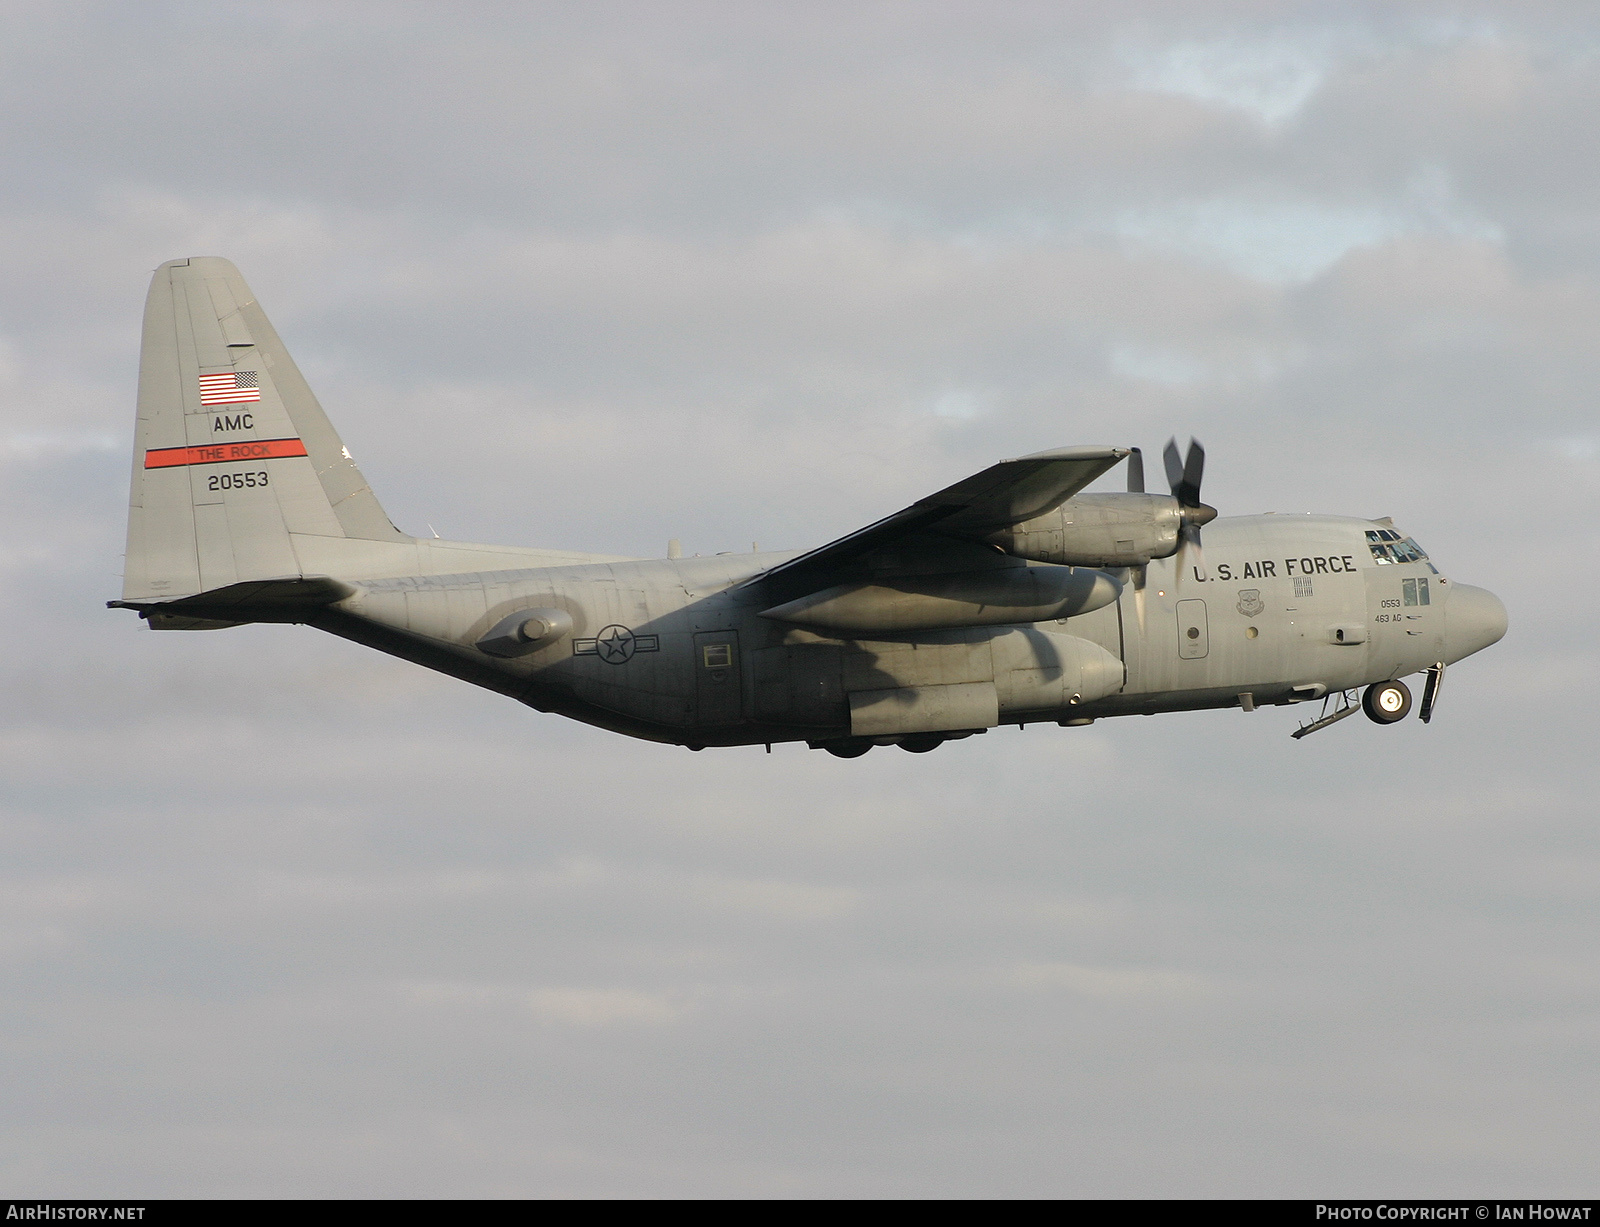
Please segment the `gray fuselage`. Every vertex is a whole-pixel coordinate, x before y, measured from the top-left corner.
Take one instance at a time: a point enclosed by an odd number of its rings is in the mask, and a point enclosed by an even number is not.
[[[706,558],[620,561],[423,577],[352,579],[359,591],[308,620],[315,626],[500,691],[532,706],[641,738],[693,747],[805,740],[820,745],[863,734],[860,710],[862,696],[989,695],[987,719],[946,718],[946,735],[1000,723],[1083,722],[1099,717],[1242,705],[1296,702],[1453,662],[1497,640],[1505,629],[1505,609],[1489,592],[1448,581],[1428,561],[1384,561],[1368,540],[1379,523],[1346,517],[1268,514],[1218,519],[1206,529],[1204,571],[1192,556],[1153,561],[1141,592],[1130,582],[1110,605],[1059,621],[959,628],[864,639],[806,629],[760,616],[776,602],[760,576],[795,553],[729,554]],[[571,627],[548,643],[513,659],[494,658],[475,645],[495,624],[532,609],[566,611]],[[1063,652],[1111,657],[1122,675],[1091,692],[1063,662]]]

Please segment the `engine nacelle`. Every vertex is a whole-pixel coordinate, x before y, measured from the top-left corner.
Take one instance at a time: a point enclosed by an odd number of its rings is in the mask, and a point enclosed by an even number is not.
[[[1176,552],[1184,515],[1176,497],[1144,493],[1098,493],[1077,496],[1050,513],[990,534],[986,540],[1012,555],[1034,561],[1073,566],[1102,567],[1139,566],[1153,558],[1166,558]]]

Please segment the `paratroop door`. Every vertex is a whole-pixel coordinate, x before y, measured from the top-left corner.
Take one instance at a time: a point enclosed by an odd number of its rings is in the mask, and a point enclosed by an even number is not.
[[[742,716],[740,662],[737,631],[728,630],[697,633],[694,637],[694,662],[697,724],[706,725],[722,725],[738,723]]]

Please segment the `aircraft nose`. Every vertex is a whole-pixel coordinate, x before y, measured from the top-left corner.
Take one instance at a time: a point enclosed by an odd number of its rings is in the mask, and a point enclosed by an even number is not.
[[[1492,645],[1502,638],[1508,627],[1507,611],[1501,600],[1488,590],[1464,584],[1453,584],[1447,606],[1445,635],[1446,663],[1452,663]]]

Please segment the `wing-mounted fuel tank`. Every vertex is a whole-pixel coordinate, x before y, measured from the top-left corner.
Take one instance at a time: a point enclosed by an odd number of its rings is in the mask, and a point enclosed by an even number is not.
[[[1015,556],[1039,562],[1082,567],[1112,567],[1135,566],[1176,553],[1184,520],[1184,510],[1174,496],[1143,493],[1101,493],[1080,495],[1045,515],[996,531],[986,540]]]
[[[1114,603],[1122,586],[1110,576],[1095,570],[1056,566],[1009,566],[950,574],[894,576],[835,585],[761,612],[764,618],[853,635],[1039,622],[1076,616]]]

